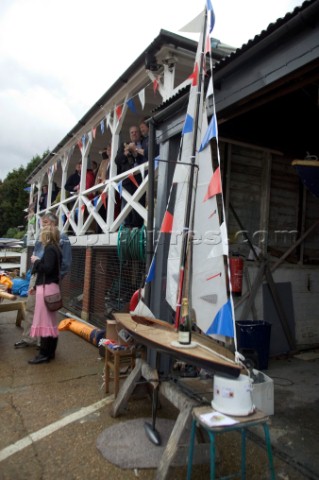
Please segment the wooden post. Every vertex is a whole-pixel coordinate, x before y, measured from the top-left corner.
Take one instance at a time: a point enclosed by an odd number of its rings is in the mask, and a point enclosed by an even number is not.
[[[88,247],[86,250],[85,263],[84,277],[83,294],[83,299],[81,317],[83,320],[87,321],[89,320],[90,302],[90,289],[92,270],[92,247]]]

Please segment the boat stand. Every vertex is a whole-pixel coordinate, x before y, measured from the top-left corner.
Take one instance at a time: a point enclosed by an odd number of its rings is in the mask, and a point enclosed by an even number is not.
[[[135,367],[124,382],[111,408],[111,416],[116,417],[125,412],[129,398],[142,377],[152,385],[154,389],[158,390],[157,394],[161,394],[180,411],[158,466],[155,478],[158,480],[164,480],[169,478],[169,469],[175,456],[178,451],[185,455],[185,466],[188,452],[188,445],[183,449],[181,442],[182,435],[186,429],[190,432],[192,420],[192,412],[194,407],[200,405],[197,401],[188,397],[176,384],[168,381],[160,381],[158,373],[156,369],[150,367],[145,360],[138,358],[136,361]],[[201,459],[206,458],[202,461],[209,461],[209,449],[202,447],[195,455],[201,455]]]

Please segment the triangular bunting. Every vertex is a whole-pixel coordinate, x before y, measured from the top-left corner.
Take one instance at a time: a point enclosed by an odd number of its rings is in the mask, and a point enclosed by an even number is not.
[[[139,91],[138,96],[141,104],[142,110],[144,110],[145,102],[145,89],[141,89],[143,90]]]
[[[200,152],[206,148],[209,143],[210,140],[214,138],[217,138],[217,126],[216,117],[217,116],[213,115],[207,130],[200,146],[199,151]]]
[[[107,194],[108,193],[104,192],[101,194],[101,198],[104,206],[106,209],[106,204]]]
[[[155,95],[159,87],[159,83],[157,77],[155,80],[154,78],[153,85],[153,89]]]
[[[115,110],[118,120],[120,120],[120,119],[122,115],[122,113],[123,105],[118,105],[120,106],[117,106]]]
[[[117,190],[120,196],[121,198],[122,196],[122,187],[123,189],[122,185],[122,181],[120,181],[117,185]]]
[[[105,119],[106,117],[106,126],[109,127],[110,127],[111,123],[111,112],[110,112],[106,115]]]
[[[134,113],[138,113],[137,112],[135,105],[134,100],[135,99],[131,98],[129,99],[128,99],[126,103],[127,103],[128,108]]]
[[[128,177],[137,188],[139,187],[139,185],[134,175],[135,174],[130,174]]]
[[[210,181],[207,192],[203,201],[205,202],[206,201],[216,195],[222,192],[221,183],[220,170],[219,166],[213,174]]]

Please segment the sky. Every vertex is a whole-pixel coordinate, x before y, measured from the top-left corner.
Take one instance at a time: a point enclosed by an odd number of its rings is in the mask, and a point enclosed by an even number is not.
[[[113,2],[103,0],[0,0],[0,180],[4,180],[8,173],[21,166],[26,167],[32,158],[54,148],[76,124],[79,120],[158,35],[162,28],[197,40],[199,35],[183,33],[178,31],[200,13],[205,7],[205,0],[122,0]],[[229,45],[239,47],[258,34],[270,24],[302,4],[304,0],[211,0],[215,14],[215,26],[211,36]]]

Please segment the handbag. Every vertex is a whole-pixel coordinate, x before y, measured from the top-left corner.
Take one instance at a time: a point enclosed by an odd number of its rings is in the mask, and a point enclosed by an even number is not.
[[[52,311],[56,311],[63,307],[63,302],[61,293],[60,291],[55,294],[48,295],[44,295],[44,301],[48,310]]]
[[[49,295],[45,295],[45,282],[44,285],[44,301],[48,310],[52,311],[56,311],[63,307],[63,302],[61,293],[59,285],[59,292]],[[59,267],[59,278],[60,276],[60,263],[58,263]],[[44,283],[45,281],[45,274],[44,276]]]

